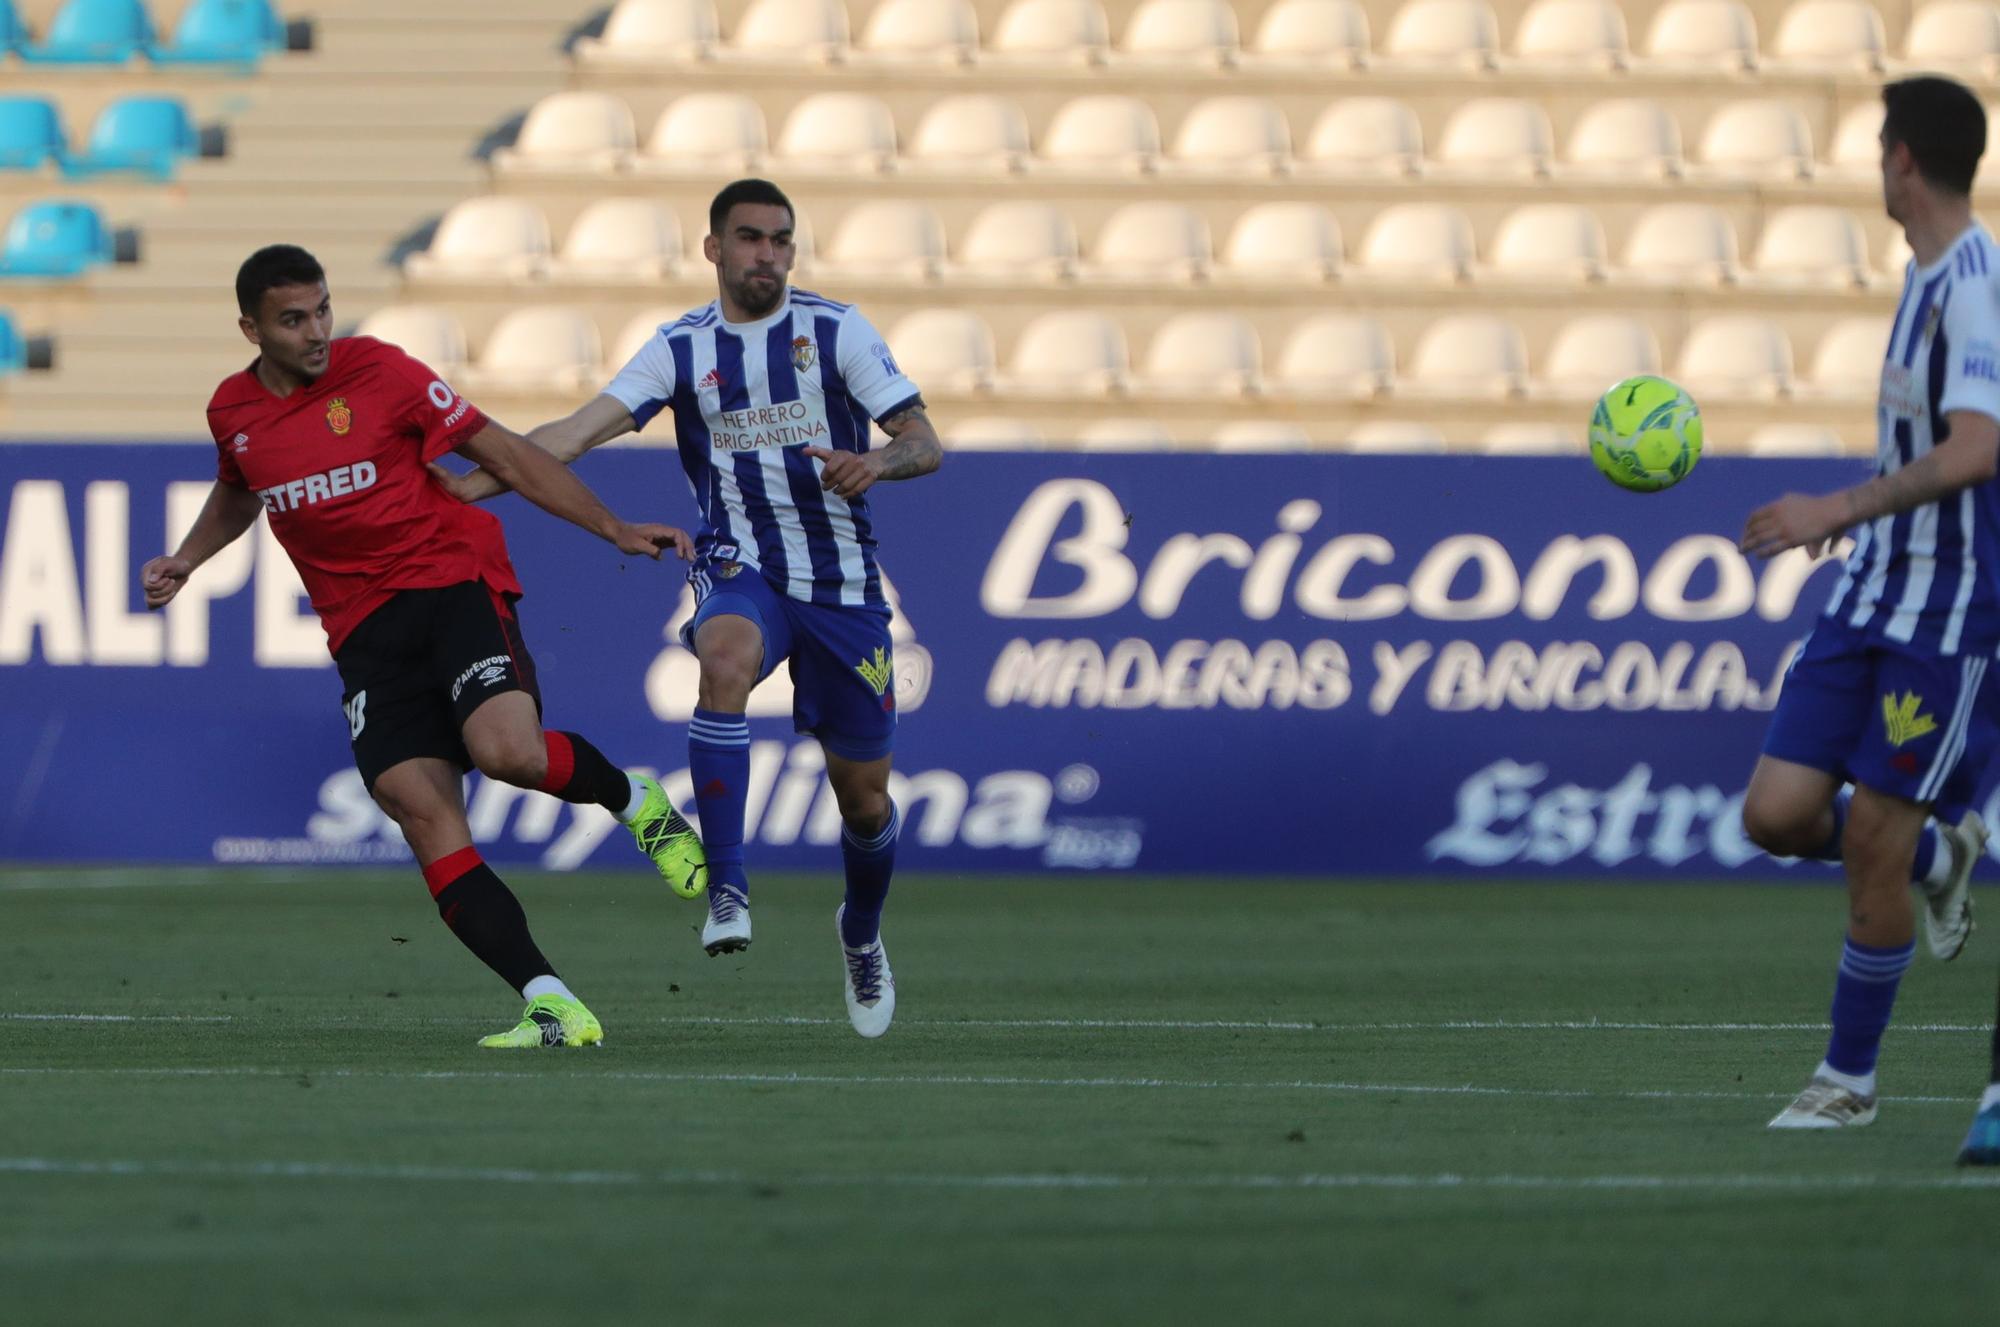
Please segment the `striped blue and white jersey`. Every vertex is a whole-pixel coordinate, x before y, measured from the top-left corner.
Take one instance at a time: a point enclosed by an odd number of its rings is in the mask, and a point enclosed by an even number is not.
[[[2000,647],[2000,484],[1975,485],[1904,513],[1879,518],[1855,530],[1855,542],[1824,613],[1864,632],[1870,639],[1944,657]],[[1920,268],[1911,263],[1891,331],[1880,382],[1877,472],[1889,475],[1928,453],[1948,434],[1947,414],[1964,409],[2000,419],[2000,253],[1984,227],[1975,223],[1934,264]]]
[[[880,334],[856,308],[795,288],[776,312],[753,323],[728,324],[715,301],[659,328],[604,389],[625,406],[640,429],[664,408],[672,411],[680,457],[702,515],[696,565],[730,560],[758,569],[777,590],[798,601],[886,609],[865,497],[846,500],[821,488],[822,463],[802,454],[807,445],[854,452],[870,450],[872,424],[917,401],[919,389],[902,374]]]

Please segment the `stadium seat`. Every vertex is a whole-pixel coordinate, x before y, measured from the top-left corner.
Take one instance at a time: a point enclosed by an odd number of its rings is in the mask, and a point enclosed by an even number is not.
[[[1881,16],[1868,0],[1800,0],[1785,12],[1772,48],[1773,63],[1786,67],[1877,72],[1885,66],[1886,42]]]
[[[1345,450],[1361,454],[1442,454],[1446,449],[1444,437],[1436,428],[1424,423],[1395,420],[1378,420],[1361,424],[1351,429],[1343,440]]]
[[[750,0],[725,50],[728,54],[762,60],[800,60],[818,63],[837,63],[845,58],[849,42],[847,12],[840,0]]]
[[[1343,260],[1343,247],[1337,220],[1324,206],[1307,202],[1275,202],[1256,205],[1238,217],[1225,246],[1220,268],[1233,278],[1294,285],[1303,282],[1331,280],[1338,274]]]
[[[1462,103],[1445,123],[1432,166],[1441,174],[1515,177],[1547,174],[1553,150],[1553,135],[1546,112],[1534,101],[1510,98],[1475,98]]]
[[[498,195],[471,198],[454,205],[443,217],[427,250],[410,254],[404,261],[405,276],[418,281],[526,281],[541,274],[551,252],[549,226],[541,209],[525,199]]]
[[[448,378],[458,375],[467,363],[466,339],[459,321],[448,312],[424,305],[390,305],[375,311],[362,320],[356,332],[396,345],[437,373]]]
[[[1007,174],[1024,169],[1031,150],[1027,121],[1019,105],[1007,98],[985,94],[947,96],[933,103],[919,121],[907,151],[908,165],[967,172]]]
[[[91,204],[70,200],[53,200],[33,203],[15,212],[0,243],[0,276],[74,278],[115,259],[114,238],[99,212]]]
[[[869,60],[896,63],[911,62],[950,65],[971,63],[976,57],[979,41],[977,14],[967,0],[887,0],[872,11],[861,35],[858,50]]]
[[[1478,450],[1486,455],[1572,455],[1587,452],[1587,445],[1580,431],[1563,425],[1522,422],[1496,425],[1486,430],[1479,439]]]
[[[1898,228],[1893,231],[1880,270],[1885,285],[1900,287],[1913,258],[1911,247],[1905,234]]]
[[[559,252],[546,266],[547,276],[556,280],[617,285],[634,281],[661,281],[676,274],[685,250],[678,219],[672,211],[649,197],[607,197],[589,204],[572,222]]]
[[[896,127],[887,105],[870,95],[846,92],[829,92],[810,95],[793,106],[780,132],[775,154],[790,168],[844,173],[855,171],[877,172],[892,168],[897,154]]]
[[[495,150],[492,159],[494,169],[505,172],[613,172],[629,162],[637,142],[631,110],[622,99],[603,92],[569,91],[546,95],[530,109],[513,145]]]
[[[922,309],[904,316],[888,331],[887,341],[904,373],[928,391],[961,395],[992,390],[998,368],[991,330],[977,314],[961,309]]]
[[[1328,313],[1314,316],[1297,325],[1287,339],[1271,381],[1273,390],[1286,395],[1363,400],[1388,392],[1396,375],[1394,350],[1382,324],[1368,315]]]
[[[1024,327],[1017,339],[1004,385],[1013,392],[1106,395],[1122,392],[1129,376],[1129,358],[1125,337],[1116,323],[1102,313],[1075,308],[1043,314]]]
[[[1174,202],[1151,201],[1129,204],[1112,213],[1103,224],[1081,272],[1088,277],[1120,281],[1185,282],[1205,277],[1213,257],[1210,237],[1206,222],[1188,207]]]
[[[1171,316],[1153,333],[1137,383],[1150,394],[1164,396],[1239,396],[1256,394],[1261,388],[1261,347],[1256,333],[1244,319],[1235,313],[1217,311],[1184,313]]]
[[[1353,97],[1332,101],[1314,123],[1301,161],[1310,170],[1323,174],[1404,176],[1419,173],[1423,162],[1423,141],[1420,125],[1412,109],[1400,101],[1376,97]]]
[[[1046,202],[1012,201],[990,204],[972,219],[959,249],[957,269],[969,276],[1013,282],[1058,282],[1074,276],[1079,260],[1078,238],[1068,215],[1055,205]]]
[[[46,166],[61,167],[68,157],[67,137],[58,108],[51,99],[38,95],[11,95],[0,98],[0,170],[37,170]]]
[[[1648,284],[1681,285],[1686,284],[1719,285],[1735,280],[1739,266],[1739,251],[1733,226],[1715,208],[1702,203],[1671,203],[1654,206],[1639,216],[1627,240],[1620,277]]]
[[[1096,452],[1147,452],[1172,450],[1174,445],[1170,431],[1160,421],[1125,417],[1092,420],[1076,431],[1074,440],[1081,450]]]
[[[11,376],[27,369],[27,347],[11,312],[7,310],[0,310],[0,376]]]
[[[1034,424],[1011,418],[984,416],[977,416],[951,422],[945,427],[944,440],[948,450],[985,451],[1040,451],[1048,446],[1042,433]]]
[[[1103,63],[1108,47],[1108,24],[1103,7],[1094,0],[1016,0],[1000,16],[987,55],[1038,62]]]
[[[611,11],[601,37],[579,37],[573,52],[584,63],[671,63],[699,61],[712,55],[719,41],[719,25],[713,0],[620,0]]]
[[[1659,103],[1645,99],[1618,99],[1591,103],[1571,128],[1564,173],[1590,179],[1672,179],[1683,173],[1684,161],[1679,130],[1675,121]]]
[[[1813,355],[1810,380],[1810,394],[1821,399],[1856,402],[1873,401],[1877,395],[1889,339],[1891,320],[1883,316],[1851,316],[1834,322],[1821,337]]]
[[[1234,9],[1218,0],[1143,0],[1127,20],[1119,50],[1120,61],[1134,63],[1187,63],[1228,66],[1235,62],[1240,42]]]
[[[1151,109],[1141,100],[1123,95],[1097,95],[1078,98],[1058,107],[1048,126],[1037,162],[1042,167],[1068,173],[1098,173],[1109,170],[1131,173],[1145,173],[1156,169],[1160,153],[1160,131]]]
[[[707,92],[687,94],[666,105],[655,123],[643,152],[633,164],[642,171],[745,174],[760,168],[769,149],[764,114],[755,101],[742,93]]]
[[[200,135],[182,99],[171,96],[129,96],[110,103],[99,112],[84,151],[70,160],[66,169],[71,173],[138,172],[161,179],[172,178],[180,162],[201,155]]]
[[[1354,0],[1280,0],[1265,11],[1253,42],[1254,62],[1271,65],[1303,65],[1317,69],[1366,67],[1370,52],[1370,30],[1365,10]]]
[[[1625,16],[1610,0],[1536,0],[1521,17],[1515,40],[1515,65],[1548,70],[1572,69],[1605,70],[1625,69],[1631,60]]]
[[[1755,69],[1758,61],[1755,19],[1738,0],[1672,0],[1654,13],[1647,42],[1646,61],[1653,66],[1681,70],[1719,69],[1739,71]]]
[[[1768,215],[1749,265],[1760,283],[1866,288],[1872,275],[1867,239],[1854,213],[1840,206],[1811,205],[1781,208]]]
[[[67,0],[50,22],[41,42],[17,46],[16,55],[28,63],[93,64],[121,64],[147,51],[153,45],[154,31],[144,0]]]
[[[647,342],[655,336],[661,327],[676,322],[686,310],[682,305],[662,305],[648,308],[630,318],[620,329],[611,346],[611,353],[604,363],[608,373],[615,373],[631,360]]]
[[[1962,72],[1972,71],[1989,78],[2000,72],[2000,8],[1986,0],[1941,0],[1917,10],[1910,23],[1905,40],[1905,60],[1912,65]]]
[[[1312,437],[1304,426],[1288,420],[1245,419],[1225,424],[1211,435],[1210,444],[1213,450],[1223,453],[1276,453],[1306,451],[1314,449]]]
[[[1495,399],[1522,395],[1528,382],[1527,357],[1520,331],[1503,318],[1485,314],[1455,314],[1436,319],[1419,335],[1408,371],[1398,384],[1398,391],[1436,397]]]
[[[1773,400],[1790,392],[1793,376],[1792,348],[1782,331],[1763,317],[1746,314],[1724,314],[1709,317],[1693,326],[1680,352],[1676,376],[1699,401],[1709,396],[1727,399]]]
[[[487,337],[474,367],[465,374],[467,386],[490,392],[572,392],[594,385],[600,372],[601,347],[596,325],[576,308],[540,305],[515,308],[504,314]]]
[[[1786,103],[1759,99],[1729,103],[1716,111],[1703,131],[1699,157],[1705,173],[1735,179],[1773,178],[1790,180],[1810,178],[1814,165],[1811,132],[1800,112]]]
[[[193,0],[181,14],[170,45],[150,48],[149,55],[158,64],[254,64],[267,53],[284,51],[287,44],[286,25],[266,0]]]
[[[1613,384],[1636,374],[1660,372],[1662,362],[1658,342],[1644,321],[1624,314],[1597,314],[1576,318],[1559,329],[1551,342],[1537,386],[1541,394],[1564,399],[1594,400]]]
[[[1493,276],[1539,281],[1583,282],[1603,279],[1607,266],[1606,240],[1601,225],[1590,210],[1577,204],[1528,204],[1504,216],[1494,236],[1488,259]]]
[[[1886,110],[1880,100],[1870,100],[1854,107],[1841,118],[1835,130],[1827,161],[1818,169],[1830,177],[1845,180],[1873,179],[1879,175],[1881,160],[1880,132]]]
[[[943,226],[935,210],[927,204],[905,200],[887,199],[859,202],[844,215],[821,256],[821,270],[834,279],[877,280],[921,282],[937,279],[947,256]]]
[[[1473,233],[1468,217],[1453,205],[1433,203],[1408,203],[1391,206],[1378,213],[1365,234],[1356,265],[1365,275],[1399,280],[1457,281],[1469,277],[1475,256]]]
[[[1838,457],[1845,454],[1845,447],[1838,432],[1825,426],[1806,422],[1776,422],[1762,426],[1750,435],[1745,449],[1749,455],[1764,457]]]
[[[1223,96],[1204,99],[1192,107],[1178,129],[1168,161],[1174,169],[1207,175],[1241,174],[1264,175],[1284,173],[1291,165],[1291,143],[1288,122],[1274,101],[1256,96]]]
[[[16,50],[27,42],[29,33],[21,21],[15,8],[14,0],[0,0],[0,55]]]
[[[1482,0],[1406,0],[1391,20],[1382,51],[1387,60],[1402,66],[1490,69],[1495,65],[1498,48],[1498,21],[1491,7]]]

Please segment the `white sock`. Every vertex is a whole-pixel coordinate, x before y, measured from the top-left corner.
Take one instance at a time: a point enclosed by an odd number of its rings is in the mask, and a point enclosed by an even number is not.
[[[1823,1060],[1815,1072],[1815,1077],[1836,1083],[1863,1097],[1872,1097],[1876,1095],[1876,1074],[1872,1070],[1865,1075],[1859,1076],[1843,1073],[1834,1069]]]
[[[646,785],[635,775],[628,772],[627,776],[631,791],[628,803],[621,811],[615,813],[617,819],[628,824],[636,818],[644,804],[647,794]]]
[[[1927,821],[1923,832],[1935,842],[1932,865],[1929,872],[1919,883],[1926,892],[1942,889],[1948,881],[1952,870],[1953,856],[1950,846],[1941,836],[1938,824],[1934,821]]]
[[[1979,1109],[1983,1111],[2000,1105],[2000,1083],[1995,1083],[1988,1086],[1981,1099]]]
[[[556,996],[572,1000],[576,999],[574,993],[555,975],[544,975],[531,979],[522,989],[522,995],[530,1001],[546,996]]]

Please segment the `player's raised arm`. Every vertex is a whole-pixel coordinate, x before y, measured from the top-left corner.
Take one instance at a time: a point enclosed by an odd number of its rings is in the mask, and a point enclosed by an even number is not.
[[[565,465],[572,464],[589,450],[633,430],[633,416],[623,402],[608,394],[599,394],[566,417],[536,426],[527,433],[525,439]],[[437,481],[462,502],[477,503],[510,491],[509,486],[483,466],[460,476],[433,464],[432,472]]]
[[[217,479],[201,511],[174,553],[150,559],[143,568],[141,577],[148,608],[161,608],[174,598],[193,570],[250,529],[264,507],[260,498],[246,487]]]
[[[684,560],[692,556],[692,541],[684,529],[652,523],[634,524],[621,520],[555,456],[501,425],[490,423],[454,450],[533,503],[607,540],[623,552],[658,557],[663,549],[670,547]]]

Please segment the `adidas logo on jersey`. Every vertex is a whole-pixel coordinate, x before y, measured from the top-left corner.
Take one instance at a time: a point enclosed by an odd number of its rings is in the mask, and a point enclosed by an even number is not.
[[[724,381],[718,371],[711,368],[698,383],[697,390],[720,389],[724,385]]]

